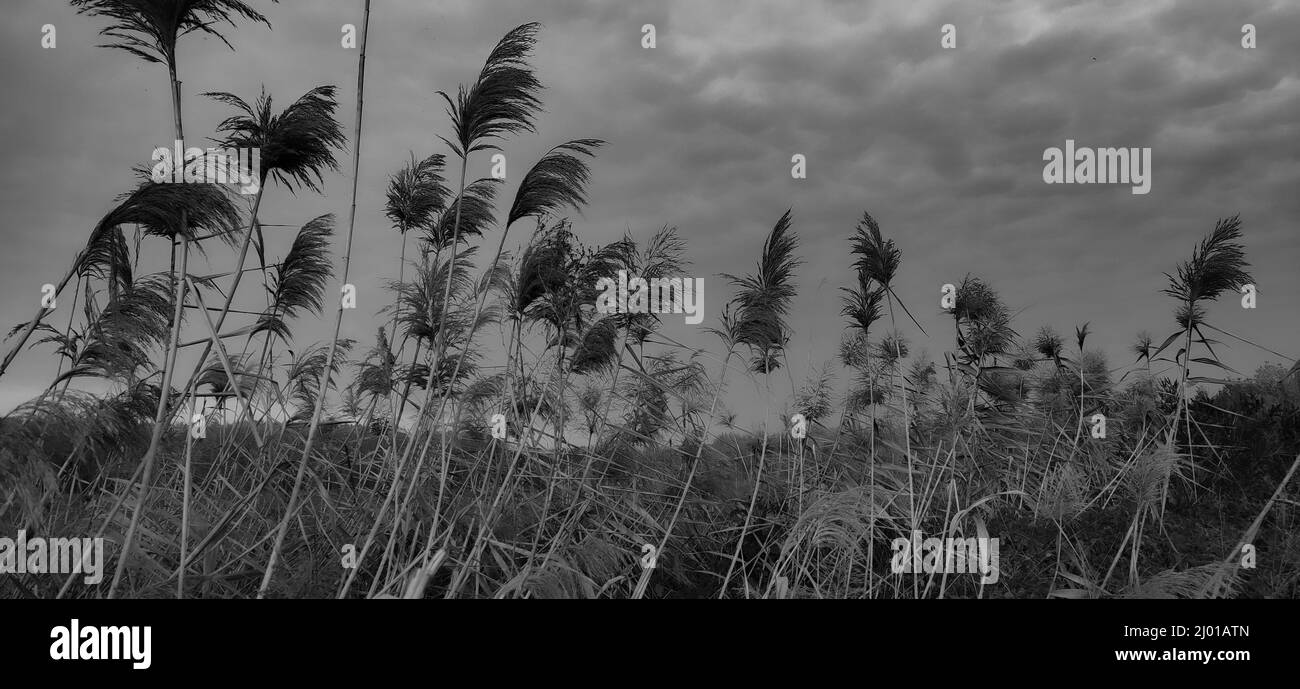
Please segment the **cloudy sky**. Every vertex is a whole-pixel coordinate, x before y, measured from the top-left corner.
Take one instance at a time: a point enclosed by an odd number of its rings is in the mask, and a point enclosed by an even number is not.
[[[838,288],[853,283],[846,239],[866,209],[904,252],[897,291],[933,338],[905,326],[914,346],[937,358],[952,345],[939,304],[940,286],[972,273],[988,279],[1015,311],[1019,332],[1091,322],[1093,343],[1117,368],[1133,361],[1126,347],[1141,329],[1161,339],[1175,328],[1163,278],[1221,218],[1240,213],[1260,295],[1257,310],[1244,310],[1232,296],[1211,308],[1210,322],[1289,357],[1300,355],[1300,260],[1300,3],[1285,1],[1130,2],[771,0],[375,0],[372,9],[353,272],[362,300],[344,319],[344,334],[371,344],[383,281],[396,275],[400,238],[381,213],[386,180],[409,156],[443,152],[448,123],[436,92],[472,80],[499,36],[527,20],[544,23],[534,63],[547,90],[537,135],[514,137],[505,147],[513,180],[552,144],[590,136],[610,141],[595,163],[590,205],[574,224],[584,243],[607,243],[628,231],[642,240],[664,225],[676,226],[689,243],[692,275],[706,278],[704,326],[713,325],[731,291],[717,273],[749,273],[774,222],[791,207],[802,259],[790,357],[796,386],[813,366],[834,358],[842,328]],[[0,310],[5,329],[32,316],[45,282],[57,282],[98,218],[133,184],[129,169],[173,137],[166,69],[96,45],[102,20],[77,16],[64,1],[21,0],[8,4],[1,43],[5,164],[0,167],[4,249],[0,254]],[[244,25],[227,32],[235,52],[213,40],[186,38],[179,55],[187,132],[192,140],[209,136],[227,112],[196,94],[227,90],[251,99],[263,84],[282,106],[319,83],[341,86],[340,118],[349,137],[354,127],[356,51],[340,47],[341,25],[360,22],[361,0],[255,2],[273,26]],[[1151,147],[1154,167],[1150,194],[1132,195],[1127,185],[1046,185],[1042,152],[1068,139],[1086,147]],[[263,222],[296,226],[330,211],[346,226],[352,153],[340,157],[348,173],[327,176],[324,196],[272,187],[262,207]],[[54,357],[40,348],[24,353],[0,382],[0,412],[38,394],[54,375]],[[1236,342],[1223,357],[1242,372],[1279,357]],[[717,339],[677,322],[667,334],[718,353]],[[747,384],[736,386],[729,405],[746,417],[763,406]],[[299,342],[326,338],[333,317],[297,324]],[[153,270],[166,269],[165,242],[151,239],[143,262]],[[269,229],[272,257],[287,249],[292,228]],[[1242,24],[1258,26],[1256,50],[1242,48]],[[791,179],[793,154],[807,156],[807,179]],[[41,26],[57,28],[57,48],[41,49]],[[657,48],[642,49],[642,25],[656,25]],[[956,26],[956,49],[940,47],[944,24]],[[214,246],[211,272],[226,269],[230,256]],[[489,175],[487,157],[472,160],[471,177]],[[778,376],[773,389],[788,395],[789,378]],[[66,325],[66,307],[50,318]]]

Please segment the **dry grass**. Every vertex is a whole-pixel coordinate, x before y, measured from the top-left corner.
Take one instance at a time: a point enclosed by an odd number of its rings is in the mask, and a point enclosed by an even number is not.
[[[6,576],[3,595],[46,597],[633,597],[1295,597],[1300,560],[1292,476],[1300,447],[1300,377],[1274,367],[1226,383],[1206,374],[1226,368],[1204,337],[1215,298],[1249,280],[1239,220],[1222,220],[1169,279],[1176,331],[1159,346],[1142,336],[1135,365],[1115,370],[1087,344],[1089,325],[1077,327],[1073,343],[1047,329],[1022,339],[992,282],[969,275],[957,289],[951,346],[933,363],[909,341],[945,342],[921,330],[892,284],[904,255],[867,213],[850,241],[858,282],[845,292],[845,324],[824,324],[829,340],[847,325],[841,356],[798,384],[786,373],[787,311],[799,279],[798,220],[788,211],[773,225],[750,276],[728,276],[736,293],[711,329],[718,347],[698,351],[666,338],[651,314],[602,314],[594,308],[597,281],[623,270],[648,277],[682,275],[689,247],[670,227],[647,240],[586,247],[562,214],[585,205],[589,161],[604,142],[585,138],[556,146],[531,169],[510,205],[496,252],[484,262],[478,242],[496,228],[497,184],[465,179],[467,157],[531,130],[540,85],[527,62],[539,28],[531,23],[506,34],[476,78],[447,99],[452,135],[442,140],[461,163],[458,187],[445,186],[442,154],[414,159],[388,185],[388,216],[403,236],[402,265],[375,344],[348,361],[351,342],[294,343],[293,321],[321,315],[333,279],[328,218],[307,222],[281,262],[268,264],[256,214],[264,187],[248,218],[227,218],[212,199],[131,197],[162,235],[197,245],[196,221],[240,251],[230,270],[201,277],[181,266],[140,278],[121,268],[131,257],[116,215],[102,221],[75,262],[76,288],[107,304],[61,332],[38,319],[18,326],[17,348],[37,331],[69,367],[44,394],[0,421],[0,533],[103,536],[120,576],[89,588],[73,577]],[[269,104],[220,95],[237,113],[223,125],[235,143],[284,144],[265,181],[312,190],[345,141],[334,119],[333,88],[322,86],[276,117]],[[977,576],[892,574],[891,542],[916,530],[936,536],[1000,538],[1000,581],[982,586]],[[263,313],[233,314],[230,307],[252,243],[269,300]],[[183,306],[201,309],[188,325],[207,349],[191,376],[170,389]],[[739,389],[759,391],[767,403],[760,430],[740,431],[722,402]],[[208,417],[205,438],[191,438],[183,422],[195,405]],[[213,2],[197,11],[255,19],[238,3]],[[100,379],[110,390],[95,396],[70,387],[72,379]],[[1258,569],[1242,569],[1238,554],[1249,543],[1262,552]],[[810,422],[807,438],[793,438],[785,425],[793,412]],[[518,255],[504,250],[510,228],[529,229]],[[1106,416],[1105,438],[1090,432],[1094,414]],[[143,37],[166,47],[177,35]],[[509,435],[492,435],[499,414]],[[249,323],[229,331],[227,314]]]

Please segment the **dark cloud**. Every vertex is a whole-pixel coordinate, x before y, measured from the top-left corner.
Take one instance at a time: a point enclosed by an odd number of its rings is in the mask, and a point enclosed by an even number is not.
[[[851,279],[845,239],[864,210],[870,210],[905,252],[898,291],[934,338],[927,341],[907,325],[917,347],[937,356],[948,346],[938,287],[972,272],[989,278],[1016,310],[1020,332],[1092,321],[1095,341],[1117,366],[1128,361],[1124,347],[1136,331],[1172,328],[1171,305],[1159,294],[1164,276],[1221,217],[1241,212],[1261,297],[1259,310],[1243,311],[1229,298],[1211,312],[1223,327],[1285,353],[1300,353],[1296,327],[1300,154],[1300,7],[1286,2],[1027,2],[895,3],[686,0],[653,3],[553,0],[374,3],[353,272],[363,297],[345,320],[345,335],[370,340],[384,282],[395,275],[400,239],[382,216],[383,184],[408,155],[439,152],[447,125],[438,91],[472,79],[493,43],[512,26],[535,19],[545,23],[536,62],[547,88],[537,136],[518,137],[505,146],[513,176],[561,140],[592,136],[610,141],[595,165],[591,206],[575,224],[584,241],[594,244],[675,224],[689,241],[696,274],[706,277],[707,324],[713,324],[730,290],[715,274],[749,272],[774,221],[791,205],[803,257],[791,360],[796,383],[808,368],[834,356],[841,329],[837,288]],[[0,125],[7,148],[0,195],[6,214],[0,269],[0,307],[6,326],[30,316],[42,283],[58,279],[94,222],[132,182],[128,169],[172,133],[164,70],[96,47],[98,25],[60,3],[26,0],[10,8],[0,44],[6,102]],[[321,82],[340,86],[340,117],[350,135],[355,109],[355,53],[339,48],[340,25],[360,21],[356,2],[267,5],[274,29],[244,25],[230,33],[235,53],[214,41],[187,41],[182,53],[187,132],[206,138],[225,112],[193,94],[221,89],[250,97],[264,84],[282,105]],[[1151,194],[1135,197],[1125,186],[1042,184],[1042,151],[1071,137],[1081,145],[1152,147],[1155,169]],[[296,226],[325,211],[347,221],[351,151],[341,158],[347,173],[328,176],[324,196],[268,192],[265,221]],[[53,377],[52,358],[30,353],[0,383],[0,409],[32,396]],[[1241,371],[1270,357],[1241,344],[1225,357]],[[717,347],[702,331],[674,325],[668,333],[691,344]],[[56,23],[60,48],[40,51],[38,27]],[[1258,50],[1242,50],[1239,27],[1249,21],[1259,27]],[[303,343],[327,336],[326,319],[296,328]],[[940,50],[940,26],[957,25],[958,49]],[[790,179],[792,154],[807,155],[809,179]],[[729,403],[752,419],[760,404],[739,393]],[[641,49],[641,25],[656,24],[658,48]],[[272,237],[273,255],[287,247],[293,227]],[[151,246],[145,260],[165,266],[165,247]],[[470,176],[487,175],[487,159],[475,161]]]

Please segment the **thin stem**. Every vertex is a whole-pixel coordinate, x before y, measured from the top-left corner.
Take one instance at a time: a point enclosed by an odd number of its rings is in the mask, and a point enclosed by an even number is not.
[[[297,507],[297,502],[319,425],[320,418],[328,390],[331,371],[333,367],[344,309],[342,299],[337,308],[334,328],[325,365],[321,372],[316,401],[310,425],[288,504],[281,520],[257,597],[264,598],[273,576],[275,567],[290,523]],[[360,44],[357,91],[357,112],[354,139],[356,146],[354,154],[353,179],[348,233],[342,281],[345,286],[348,280],[355,223],[357,192],[361,151],[361,137],[364,100],[364,81],[367,38],[371,2],[366,0]]]

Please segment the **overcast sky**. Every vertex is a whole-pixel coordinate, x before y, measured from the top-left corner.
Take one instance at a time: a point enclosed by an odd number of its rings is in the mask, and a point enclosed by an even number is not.
[[[1300,355],[1300,164],[1300,3],[1280,0],[1177,2],[658,0],[375,0],[372,10],[353,275],[362,299],[345,317],[344,334],[372,344],[383,281],[396,276],[400,238],[381,213],[387,177],[409,156],[448,152],[436,136],[450,130],[436,91],[473,80],[494,43],[512,27],[531,20],[544,23],[534,63],[546,88],[537,134],[514,137],[505,146],[512,182],[551,145],[577,137],[608,140],[595,164],[590,206],[573,224],[584,243],[605,243],[628,231],[643,240],[665,224],[678,227],[689,244],[693,276],[705,277],[705,324],[694,329],[677,322],[667,334],[721,351],[702,327],[714,326],[730,291],[717,273],[750,273],[773,223],[791,206],[802,259],[790,357],[796,386],[810,368],[835,357],[841,332],[839,287],[853,284],[846,239],[866,209],[904,252],[897,290],[933,338],[905,326],[914,346],[937,358],[953,345],[939,305],[940,285],[977,273],[1001,291],[1024,335],[1049,324],[1068,334],[1086,320],[1114,368],[1132,362],[1126,346],[1144,328],[1159,340],[1175,328],[1164,277],[1221,218],[1240,213],[1259,294],[1258,309],[1245,311],[1233,295],[1211,308],[1209,322],[1291,357]],[[77,16],[64,1],[8,2],[0,47],[5,163],[0,169],[4,249],[0,254],[0,311],[5,329],[33,315],[43,283],[58,281],[99,217],[134,183],[129,169],[173,137],[166,70],[120,52],[95,47],[103,20]],[[319,83],[340,86],[340,119],[350,138],[355,120],[356,51],[340,47],[340,25],[360,22],[361,1],[254,2],[273,27],[245,24],[227,32],[234,53],[215,40],[187,37],[180,50],[186,129],[192,141],[209,136],[227,111],[196,94],[228,90],[251,100],[263,83],[282,107]],[[1042,152],[1068,139],[1086,147],[1151,147],[1154,168],[1150,194],[1134,196],[1127,185],[1046,185]],[[332,211],[346,229],[352,150],[340,157],[346,173],[327,176],[324,197],[272,186],[263,205],[262,222],[298,225]],[[0,412],[36,395],[54,376],[54,358],[40,348],[23,354],[0,382]],[[1244,372],[1277,357],[1235,342],[1222,358]],[[730,405],[744,416],[760,410],[762,401],[744,384],[735,386]],[[295,325],[299,344],[326,338],[333,316]],[[165,241],[149,239],[148,270],[166,269]],[[272,257],[284,253],[293,229],[269,229]],[[57,49],[41,49],[41,26],[57,26]],[[1242,24],[1258,27],[1256,50],[1241,47]],[[793,154],[807,156],[807,179],[791,179]],[[657,48],[642,49],[642,25],[656,25]],[[944,24],[956,26],[956,49],[940,47]],[[210,272],[226,269],[230,256],[214,246]],[[471,177],[489,175],[487,157],[472,160]],[[65,307],[50,317],[62,329],[69,314]],[[788,396],[790,384],[782,374],[773,388]]]

